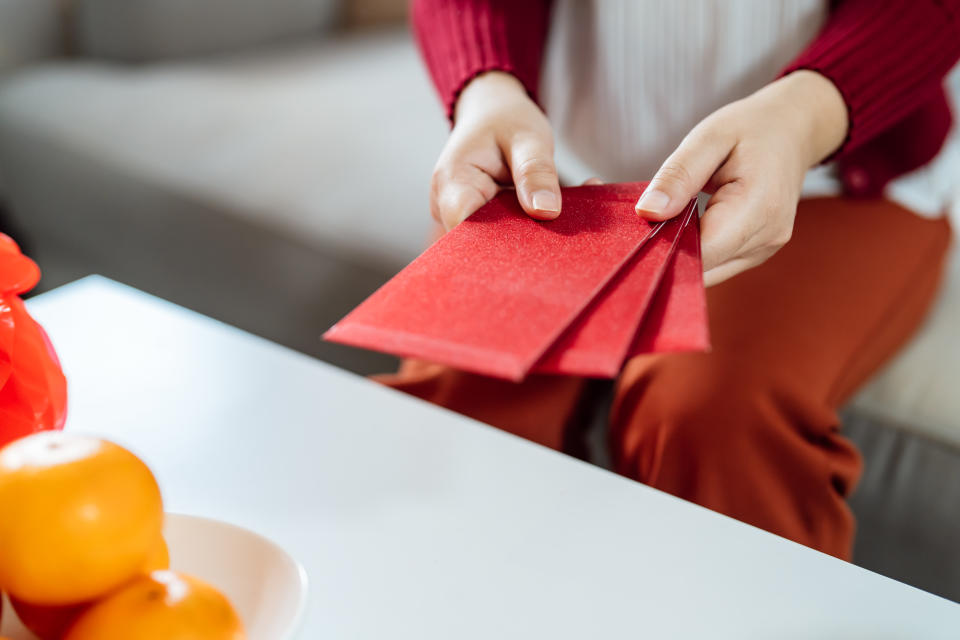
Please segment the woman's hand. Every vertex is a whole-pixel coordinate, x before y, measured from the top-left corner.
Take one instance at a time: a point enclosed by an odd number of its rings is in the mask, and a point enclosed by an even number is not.
[[[488,72],[477,77],[466,86],[456,104],[453,130],[435,166],[431,184],[431,210],[433,217],[447,229],[454,227],[495,196],[501,184],[513,183],[516,187],[520,204],[529,215],[538,219],[554,219],[559,215],[561,204],[560,188],[553,158],[554,151],[552,130],[544,114],[527,94],[522,84],[514,76],[500,72]]]
[[[679,214],[685,204],[701,190],[712,194],[701,221],[705,285],[711,286],[765,261],[790,239],[804,176],[807,170],[838,148],[845,138],[848,125],[847,109],[841,94],[828,79],[813,71],[798,71],[782,78],[746,98],[730,104],[711,114],[693,129],[664,163],[636,205],[638,213],[648,219],[663,220]]]

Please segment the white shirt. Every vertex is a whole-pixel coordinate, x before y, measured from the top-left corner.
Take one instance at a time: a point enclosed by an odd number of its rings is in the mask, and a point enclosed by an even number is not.
[[[829,15],[826,0],[728,0],[720,3],[697,0],[555,0],[540,94],[557,136],[558,162],[563,175],[578,181],[594,175],[613,182],[649,179],[690,129],[711,112],[768,84],[816,35]],[[889,183],[884,195],[923,216],[938,216],[951,209],[960,217],[960,143],[955,126],[944,148],[934,161]],[[832,165],[811,169],[804,184],[804,195],[839,195],[843,190]],[[960,96],[960,73],[951,74],[952,97]]]

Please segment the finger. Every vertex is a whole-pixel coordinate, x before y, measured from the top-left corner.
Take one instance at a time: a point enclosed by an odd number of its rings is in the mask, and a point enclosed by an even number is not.
[[[435,172],[432,186],[431,209],[433,216],[447,230],[452,229],[495,196],[498,190],[498,185],[490,175],[473,165],[463,165],[455,167],[451,173],[440,171]]]
[[[509,162],[513,179],[522,208],[533,218],[547,220],[556,218],[560,214],[561,204],[560,187],[556,169],[553,160],[552,144],[538,135],[525,135],[512,141],[508,149],[504,150]]]
[[[704,127],[698,126],[683,140],[675,151],[667,158],[637,202],[636,209],[638,214],[645,218],[655,220],[666,220],[679,214],[691,198],[695,197],[708,182],[713,174],[724,162],[731,151],[732,143],[726,135],[714,132],[715,126]]]
[[[700,221],[701,235],[701,252],[704,271],[707,272],[743,254],[750,240],[755,233],[752,222],[756,218],[750,215],[752,205],[740,183],[734,182],[723,186],[711,197]]]
[[[592,177],[587,179],[587,180],[583,182],[583,186],[595,186],[604,184],[603,180],[597,177]]]
[[[710,287],[729,279],[736,275],[752,268],[763,262],[762,260],[756,260],[745,258],[735,258],[723,264],[704,272],[704,283],[705,287]]]

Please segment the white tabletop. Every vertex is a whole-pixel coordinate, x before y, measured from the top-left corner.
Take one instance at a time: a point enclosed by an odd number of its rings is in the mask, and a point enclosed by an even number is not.
[[[228,520],[263,533],[284,546],[305,565],[312,584],[303,637],[347,639],[654,638],[870,639],[960,638],[960,606],[816,552],[425,403],[131,289],[94,276],[33,299],[29,310],[48,329],[71,383],[69,428],[114,439],[139,453],[158,474],[169,509]]]

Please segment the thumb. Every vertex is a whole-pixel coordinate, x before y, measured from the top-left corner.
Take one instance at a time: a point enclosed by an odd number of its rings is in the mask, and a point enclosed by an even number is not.
[[[636,205],[637,214],[650,220],[666,220],[679,214],[690,200],[697,195],[728,156],[730,148],[716,137],[702,135],[695,128],[681,143],[663,164],[640,197]]]

